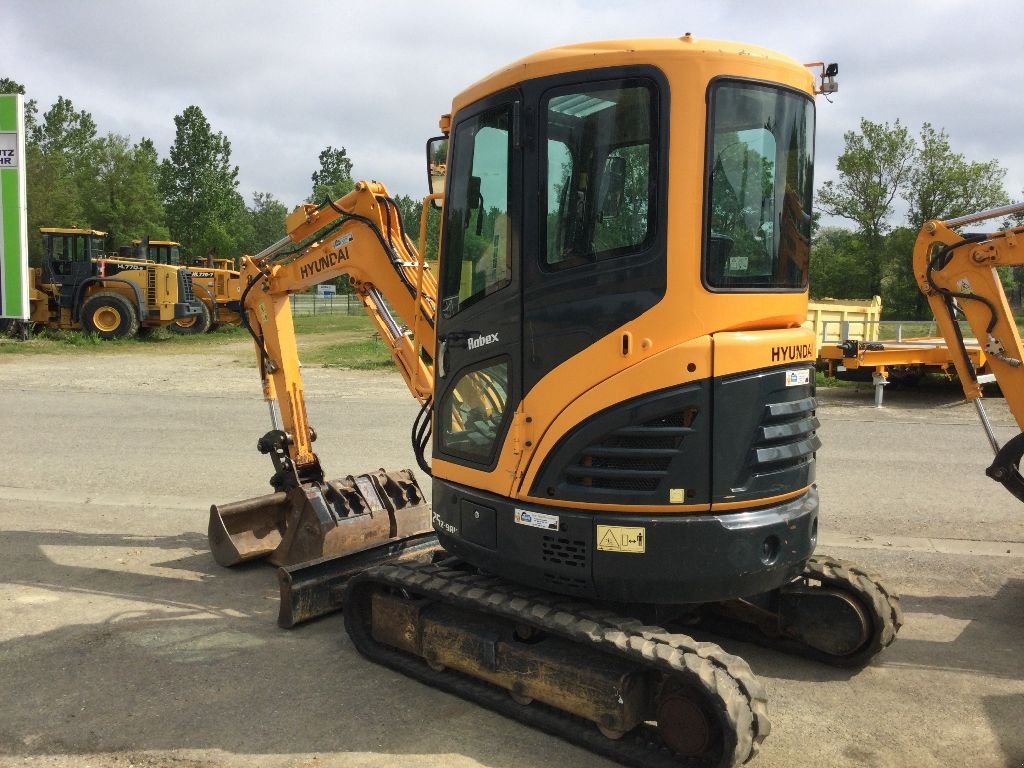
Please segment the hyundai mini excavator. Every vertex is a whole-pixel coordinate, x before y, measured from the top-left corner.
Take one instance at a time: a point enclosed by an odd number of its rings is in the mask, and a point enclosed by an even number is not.
[[[384,184],[361,181],[349,195],[292,212],[286,238],[243,262],[241,303],[255,346],[272,428],[257,444],[273,460],[272,494],[211,508],[210,547],[221,565],[264,557],[281,567],[281,624],[288,626],[343,605],[347,632],[365,656],[626,764],[732,766],[751,760],[770,730],[763,687],[741,659],[686,634],[697,626],[856,668],[893,641],[902,620],[897,597],[854,565],[814,555],[818,524],[813,333],[805,328],[816,93],[835,91],[836,65],[803,65],[765,49],[686,37],[582,44],[546,51],[513,63],[460,93],[427,148],[428,178],[443,184],[443,221],[438,277],[427,268]],[[432,506],[409,469],[324,480],[305,406],[288,295],[346,273],[422,410],[411,431],[418,464],[432,479]]]

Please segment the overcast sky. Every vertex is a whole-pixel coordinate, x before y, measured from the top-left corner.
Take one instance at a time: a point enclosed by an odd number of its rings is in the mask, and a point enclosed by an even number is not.
[[[437,121],[458,91],[505,64],[531,52],[560,44],[607,38],[694,35],[768,46],[802,61],[838,61],[840,89],[831,105],[819,99],[817,183],[833,176],[844,132],[856,128],[862,116],[876,122],[902,121],[916,134],[925,120],[948,131],[953,149],[978,162],[997,158],[1008,171],[1007,190],[1013,199],[1024,197],[1024,144],[1020,140],[1024,111],[1018,90],[1024,54],[1015,31],[1020,7],[1008,0],[981,3],[958,0],[824,2],[621,2],[526,0],[510,3],[448,1],[371,3],[241,0],[4,0],[0,74],[23,83],[45,112],[60,94],[93,115],[100,131],[152,138],[163,158],[174,139],[173,117],[195,103],[215,128],[229,137],[243,195],[269,191],[290,208],[308,195],[319,152],[328,145],[345,147],[354,161],[354,176],[384,181],[394,194],[425,195],[424,141],[438,132]]]

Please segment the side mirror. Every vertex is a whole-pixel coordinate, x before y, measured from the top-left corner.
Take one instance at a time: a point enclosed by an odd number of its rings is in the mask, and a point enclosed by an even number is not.
[[[619,156],[609,156],[606,160],[602,184],[604,192],[600,210],[603,219],[617,218],[623,211],[625,195],[626,171],[626,158]]]
[[[445,190],[446,169],[448,152],[448,137],[441,136],[429,139],[426,145],[427,168],[428,174],[428,187],[430,194],[443,194]],[[434,207],[441,208],[442,200],[433,200]]]

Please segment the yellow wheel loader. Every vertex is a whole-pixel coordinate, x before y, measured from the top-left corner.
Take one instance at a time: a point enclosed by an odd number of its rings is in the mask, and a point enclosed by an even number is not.
[[[163,326],[201,314],[203,306],[194,298],[190,276],[178,267],[144,263],[134,259],[106,256],[104,250],[106,233],[94,230],[69,228],[41,228],[43,249],[42,266],[30,271],[30,323],[56,328],[81,330],[108,339],[134,336],[140,329]]]
[[[190,275],[196,297],[202,302],[203,310],[197,315],[178,319],[168,327],[171,332],[182,335],[191,335],[204,333],[221,325],[240,325],[241,317],[238,304],[242,289],[240,274],[230,259],[207,258],[201,263],[186,264],[182,256],[180,242],[153,239],[132,240],[133,246],[132,252],[142,258],[156,263],[180,266]]]
[[[363,181],[342,198],[299,208],[287,218],[288,236],[242,263],[244,323],[253,337],[272,428],[256,444],[272,461],[271,494],[211,507],[209,541],[222,566],[265,557],[280,567],[281,624],[287,627],[343,606],[346,629],[359,651],[374,660],[621,762],[641,766],[734,766],[754,758],[770,730],[764,688],[743,660],[689,633],[710,630],[849,667],[860,667],[893,641],[902,621],[897,595],[853,564],[815,554],[819,505],[814,476],[817,435],[813,333],[805,329],[816,93],[834,91],[835,65],[804,65],[764,48],[686,37],[587,43],[537,53],[495,72],[457,95],[426,152],[428,180],[444,203],[438,276],[427,267],[384,184]],[[346,273],[422,410],[410,433],[420,469],[432,480],[431,506],[410,469],[327,479],[313,448],[316,432],[308,421],[288,295]]]

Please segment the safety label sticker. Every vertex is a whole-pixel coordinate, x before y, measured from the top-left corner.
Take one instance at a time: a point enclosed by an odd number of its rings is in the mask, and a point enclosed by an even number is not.
[[[518,524],[549,530],[555,531],[559,530],[559,516],[541,513],[516,508],[514,511],[514,520]]]
[[[597,550],[616,552],[631,553],[644,553],[646,544],[645,528],[641,527],[633,527],[602,525],[598,524],[597,529]]]
[[[785,377],[786,387],[793,386],[807,385],[810,381],[810,368],[800,368],[802,369],[788,370],[785,373]]]

